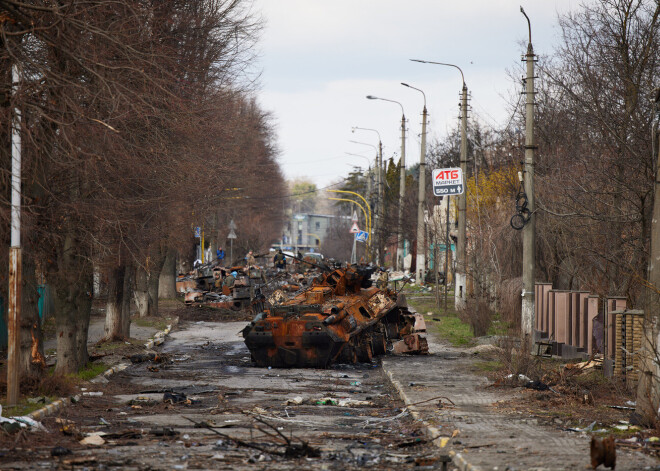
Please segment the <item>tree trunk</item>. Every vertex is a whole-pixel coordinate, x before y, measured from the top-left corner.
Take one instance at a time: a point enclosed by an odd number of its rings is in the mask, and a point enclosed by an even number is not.
[[[150,300],[148,288],[148,273],[144,267],[141,266],[136,269],[135,282],[135,291],[134,295],[135,299],[138,317],[145,317],[149,314],[150,306]]]
[[[24,253],[22,271],[23,276],[21,313],[20,324],[20,360],[19,373],[20,377],[39,376],[46,367],[43,346],[43,336],[38,309],[38,301],[39,297],[37,289],[37,282],[35,270],[35,265],[32,256]]]
[[[168,247],[167,253],[159,279],[159,297],[163,299],[171,299],[176,298],[176,251]]]
[[[84,366],[88,358],[87,349],[87,330],[91,309],[92,268],[87,254],[82,254],[75,238],[70,233],[65,236],[61,251],[58,255],[57,266],[50,266],[48,280],[52,282],[52,288],[55,310],[57,347],[57,364],[55,370],[55,375],[60,375],[74,373]]]
[[[159,283],[160,275],[162,271],[165,259],[165,255],[162,250],[156,249],[153,254],[152,261],[149,271],[148,283],[149,301],[150,305],[149,316],[158,316]]]
[[[115,340],[128,338],[129,334],[128,324],[125,319],[124,304],[125,291],[124,293],[127,268],[125,264],[121,264],[113,269],[110,275],[106,310],[105,325],[105,338],[109,340]]]
[[[130,337],[131,309],[131,300],[133,296],[134,279],[135,275],[135,269],[132,263],[127,265],[124,278],[122,312],[122,316],[121,320],[122,324],[122,331],[126,333],[126,337]]]

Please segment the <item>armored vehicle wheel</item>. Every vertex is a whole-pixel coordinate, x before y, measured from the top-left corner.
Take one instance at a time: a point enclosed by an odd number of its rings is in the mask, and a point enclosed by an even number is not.
[[[372,350],[373,354],[377,356],[386,354],[386,348],[387,346],[385,337],[383,333],[377,332],[372,334],[371,340]]]
[[[340,352],[338,360],[342,363],[352,364],[357,362],[357,355],[355,350],[351,344],[347,343],[343,345],[343,346]]]
[[[356,348],[357,358],[359,362],[365,363],[369,363],[372,361],[373,355],[371,344],[371,339],[365,336],[360,340],[357,350]]]

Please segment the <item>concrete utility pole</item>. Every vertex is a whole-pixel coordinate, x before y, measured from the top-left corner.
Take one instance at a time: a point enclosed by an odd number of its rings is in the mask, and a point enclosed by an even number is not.
[[[427,116],[426,99],[425,94],[422,90],[404,83],[401,84],[407,87],[419,91],[423,96],[424,103],[422,117],[421,150],[420,154],[419,175],[418,209],[417,214],[417,238],[416,273],[415,277],[417,284],[424,285],[424,280],[426,256],[425,225],[426,191],[425,180],[426,134]]]
[[[400,182],[399,203],[398,212],[397,235],[397,247],[396,268],[397,272],[403,270],[404,245],[403,228],[403,209],[405,194],[405,182],[406,178],[405,155],[405,115],[402,107],[401,134],[401,155],[399,164],[400,170]]]
[[[7,374],[7,405],[12,406],[17,404],[19,399],[19,383],[20,347],[19,343],[20,329],[21,299],[22,270],[21,233],[21,133],[21,113],[17,106],[14,111],[14,118],[11,142],[12,146],[11,185],[11,224],[9,262],[8,312],[8,351]],[[20,79],[17,66],[15,64],[12,68],[13,93],[15,97]]]
[[[467,198],[465,188],[465,180],[467,176],[467,99],[468,91],[463,72],[461,68],[454,64],[429,61],[415,59],[411,59],[411,61],[423,63],[440,65],[454,67],[460,71],[462,79],[461,120],[461,145],[460,166],[463,176],[463,184],[464,192],[459,195],[457,220],[458,224],[458,234],[456,246],[456,270],[454,282],[455,292],[455,307],[457,310],[466,308],[466,276],[467,272],[466,253],[466,208]]]
[[[401,103],[394,100],[369,95],[365,98],[372,100],[380,100],[398,104],[401,108],[402,113],[401,136],[401,156],[399,165],[400,175],[400,181],[399,204],[398,211],[397,234],[397,251],[395,265],[396,270],[403,270],[403,230],[402,226],[403,210],[403,201],[405,194],[405,151],[405,114],[404,109]]]
[[[458,202],[458,230],[456,250],[457,250],[457,263],[455,279],[455,309],[462,310],[466,308],[467,276],[466,238],[466,220],[467,194],[465,182],[467,177],[467,100],[468,90],[464,80],[463,82],[461,101],[461,133],[460,166],[463,177],[463,185],[464,191],[459,195]]]
[[[531,352],[534,340],[533,330],[535,311],[534,289],[535,281],[534,277],[535,261],[535,209],[534,186],[534,151],[535,147],[534,134],[534,55],[531,37],[531,22],[521,6],[521,13],[527,18],[529,33],[529,42],[525,58],[527,70],[525,86],[526,102],[526,114],[525,125],[526,129],[525,144],[524,187],[528,202],[529,218],[523,229],[523,280],[521,326],[522,339]]]
[[[660,88],[656,88],[653,92],[652,97],[654,104],[652,127],[652,139],[653,159],[655,171],[653,211],[651,221],[651,230],[650,251],[647,272],[648,282],[645,290],[643,307],[645,312],[645,319],[648,324],[642,341],[641,362],[635,412],[652,423],[657,419],[660,402],[660,380],[658,362],[658,346],[659,342],[658,333],[660,329],[658,312],[660,312],[660,242]]]
[[[383,210],[384,206],[383,189],[382,148],[382,141],[379,132],[375,129],[369,128],[365,128],[354,126],[351,131],[362,130],[371,131],[377,133],[379,141],[377,147],[364,143],[356,141],[349,141],[355,143],[365,145],[376,148],[377,152],[377,158],[376,169],[377,173],[376,184],[376,193],[377,195],[375,207],[376,211],[376,215],[373,228],[375,237],[375,252],[374,257],[376,265],[380,265],[380,253],[381,243],[380,232],[382,221]]]

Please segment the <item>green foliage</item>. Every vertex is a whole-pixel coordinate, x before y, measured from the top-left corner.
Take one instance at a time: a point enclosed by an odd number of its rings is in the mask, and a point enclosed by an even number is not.
[[[74,376],[84,381],[92,379],[101,374],[109,368],[109,366],[102,363],[94,363],[90,362]]]
[[[299,180],[294,182],[293,182],[291,191],[294,196],[293,200],[297,202],[299,212],[306,213],[310,213],[314,212],[316,206],[317,188],[315,184],[309,181],[303,180]]]
[[[460,319],[457,311],[454,310],[453,303],[449,304],[446,312],[441,308],[435,306],[435,299],[433,295],[416,297],[408,300],[409,304],[418,312],[425,314],[425,321],[427,322],[427,330],[438,332],[441,337],[450,342],[453,346],[462,347],[470,345],[474,337],[471,326]]]

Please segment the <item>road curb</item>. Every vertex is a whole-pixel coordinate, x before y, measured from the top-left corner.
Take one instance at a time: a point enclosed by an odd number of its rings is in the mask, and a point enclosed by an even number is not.
[[[70,399],[64,398],[60,398],[42,408],[32,412],[26,415],[36,421],[38,421],[50,414],[57,412],[65,407]]]
[[[435,427],[422,418],[419,412],[415,407],[405,392],[401,384],[394,376],[384,365],[383,369],[391,383],[407,407],[412,417],[422,423],[424,427],[426,435],[431,439],[431,443],[443,451],[447,451],[438,440],[442,438],[440,431]],[[452,459],[452,464],[457,467],[460,471],[481,471],[480,467],[470,464],[462,454],[452,450],[447,452]]]
[[[153,338],[152,338],[144,344],[145,348],[151,349],[155,346],[160,345],[164,342],[166,334],[167,336],[171,332],[172,328],[178,324],[179,319],[177,316],[165,329],[156,333]]]

